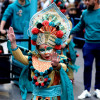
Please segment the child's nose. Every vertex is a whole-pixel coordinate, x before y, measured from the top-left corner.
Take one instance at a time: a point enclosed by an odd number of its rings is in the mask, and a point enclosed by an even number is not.
[[[48,53],[45,53],[46,56]]]

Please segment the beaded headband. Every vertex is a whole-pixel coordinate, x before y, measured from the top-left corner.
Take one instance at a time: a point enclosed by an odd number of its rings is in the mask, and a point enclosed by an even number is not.
[[[41,10],[43,11],[38,12],[34,15],[33,16],[30,21],[29,26],[29,30],[32,35],[31,39],[31,43],[34,45],[37,45],[46,44],[56,49],[56,50],[60,50],[61,48],[61,44],[63,44],[65,42],[69,35],[70,31],[70,25],[68,19],[67,20],[66,16],[63,15],[57,7],[55,3],[53,3],[45,9]]]

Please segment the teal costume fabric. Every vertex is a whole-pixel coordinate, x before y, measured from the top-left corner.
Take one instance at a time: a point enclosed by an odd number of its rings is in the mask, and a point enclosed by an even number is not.
[[[80,21],[74,28],[74,29],[71,30],[70,34],[73,34],[78,32],[84,29],[85,27],[85,32],[84,36],[87,42],[100,42],[100,8],[98,9],[93,11],[89,11],[87,10],[83,11],[81,20]]]
[[[24,6],[23,6],[20,4],[19,4],[18,0],[16,0],[16,1],[8,6],[3,15],[3,16],[2,20],[5,21],[10,17],[11,17],[12,21],[11,20],[11,25],[14,29],[14,32],[17,33],[25,33],[22,31],[27,30],[25,28],[27,27],[25,26],[29,24],[30,16],[30,4],[29,0],[26,0],[26,2]]]
[[[74,50],[75,45],[72,41],[72,39],[69,44],[69,48],[71,60],[72,60],[72,64],[75,64],[76,58],[76,53],[75,48]]]
[[[73,91],[73,87],[71,82],[69,78],[68,77],[68,76],[62,67],[60,70],[60,73],[61,83],[62,91],[61,100],[74,100]]]
[[[68,67],[72,68],[73,72],[75,70],[77,72],[79,68],[79,66],[75,65],[76,57],[76,50],[74,49],[75,45],[72,40],[71,40],[69,44],[69,48],[70,54],[72,65],[69,65],[68,63]]]
[[[63,92],[61,96],[61,100],[74,100],[73,92],[73,88],[72,84],[67,75],[63,68],[61,68],[60,71],[61,84],[62,92]],[[28,91],[32,92],[33,90],[33,86],[32,82],[28,80],[28,67],[24,67],[20,76],[19,81],[19,85],[21,92],[22,100],[26,100],[27,95],[27,91]]]
[[[70,51],[70,56],[72,64],[73,65],[69,65],[68,63],[68,67],[72,68],[72,70],[77,72],[79,68],[79,66],[75,65],[76,57],[76,50],[74,49],[75,45],[72,40],[71,40],[69,44],[68,43],[69,48],[69,51],[68,50],[67,48],[65,48],[63,49],[63,53],[66,57],[67,56],[66,53],[69,52]]]
[[[47,97],[51,97],[52,99],[52,97],[61,96],[61,92],[62,94],[61,90],[62,92],[61,85],[56,85],[48,87],[50,88],[42,87],[44,88],[39,88],[34,85],[33,86],[33,93],[32,93],[34,97],[37,96],[42,96],[43,98]]]
[[[24,67],[19,78],[19,85],[21,92],[22,100],[26,100],[27,94],[27,92],[32,92],[33,90],[33,86],[32,81],[29,81],[28,78],[28,66]]]

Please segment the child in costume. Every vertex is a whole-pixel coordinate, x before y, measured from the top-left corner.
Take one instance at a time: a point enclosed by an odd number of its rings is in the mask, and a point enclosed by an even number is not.
[[[32,99],[30,100],[74,100],[72,83],[71,82],[66,73],[67,69],[67,63],[68,65],[67,57],[66,57],[63,55],[59,55],[55,52],[59,52],[61,49],[61,44],[64,43],[67,38],[68,38],[70,26],[68,21],[66,18],[59,10],[56,6],[55,4],[51,4],[48,8],[41,11],[35,14],[31,19],[30,23],[29,28],[31,35],[32,38],[31,43],[34,45],[36,45],[37,52],[31,52],[31,50],[28,54],[28,56],[23,55],[20,49],[17,47],[15,37],[14,32],[12,27],[10,27],[8,33],[8,37],[11,42],[12,53],[15,58],[16,59],[22,63],[26,65],[28,65],[29,77],[30,80],[30,77],[32,81],[31,81],[30,85],[32,85]],[[27,90],[27,85],[26,80],[27,82],[28,77],[25,76],[26,73],[25,72],[27,71],[23,71],[20,75],[24,77],[20,77],[19,84],[21,91],[22,99],[25,100],[26,100]]]

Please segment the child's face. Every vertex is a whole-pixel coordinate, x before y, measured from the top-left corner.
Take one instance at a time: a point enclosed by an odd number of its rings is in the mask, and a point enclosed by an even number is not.
[[[51,60],[51,55],[54,50],[53,49],[53,48],[45,44],[43,44],[39,46],[39,53],[44,60]]]

